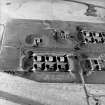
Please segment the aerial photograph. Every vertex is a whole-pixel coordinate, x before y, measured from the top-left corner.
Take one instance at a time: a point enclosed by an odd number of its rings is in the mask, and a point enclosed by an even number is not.
[[[105,0],[0,0],[0,105],[105,105]]]

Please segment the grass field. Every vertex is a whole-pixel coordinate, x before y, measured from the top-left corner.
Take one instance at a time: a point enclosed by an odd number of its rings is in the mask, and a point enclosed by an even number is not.
[[[88,105],[86,99],[86,95],[84,89],[84,87],[80,84],[60,83],[40,83],[19,77],[15,76],[12,76],[1,72],[0,75],[0,105]],[[30,0],[1,0],[0,6],[1,4],[2,6],[1,10],[2,9],[1,13],[2,13],[0,24],[4,24],[9,20],[10,22],[11,18],[14,18],[33,19],[39,19],[46,20],[44,19],[58,20],[79,21],[84,22],[101,23],[105,23],[105,10],[101,9],[98,9],[99,15],[101,17],[94,17],[88,16],[90,17],[84,16],[87,7],[84,5],[71,2],[70,3],[59,0],[50,0],[50,2],[47,2],[48,1],[49,0],[45,0],[46,2],[43,2],[44,1],[40,0],[41,2],[40,4],[39,0]],[[86,87],[89,93],[93,95],[89,98],[90,102],[90,104],[89,105],[97,105],[95,101],[94,102],[93,96],[99,100],[101,104],[97,104],[100,105],[105,105],[105,84],[86,84]],[[79,0],[77,1],[81,1],[99,5],[105,7],[105,0]]]

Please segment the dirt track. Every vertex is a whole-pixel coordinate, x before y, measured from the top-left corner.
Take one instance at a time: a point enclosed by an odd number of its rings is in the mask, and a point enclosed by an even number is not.
[[[85,14],[87,7],[88,6],[79,3],[73,2],[62,1],[60,0],[52,1],[50,0],[50,2],[47,0],[43,1],[41,0],[40,2],[36,0],[31,0],[29,3],[27,0],[17,1],[19,2],[15,1],[17,0],[13,1],[12,0],[8,2],[5,0],[3,0],[1,3],[2,7],[1,5],[2,19],[2,24],[3,22],[5,23],[8,19],[12,18],[16,18],[31,19],[40,19],[44,20],[46,19],[55,20],[72,21],[77,21],[94,22],[101,23],[105,22],[105,9],[98,8],[96,7],[98,14],[98,16],[97,17],[87,16]],[[89,0],[88,3],[97,4],[100,6],[105,7],[105,5],[104,1],[91,1]],[[82,1],[83,3],[83,0],[79,0]]]
[[[86,105],[85,96],[84,90],[83,89],[81,85],[77,84],[69,84],[63,83],[65,84],[53,83],[40,83],[32,81],[25,79],[23,79],[19,77],[13,77],[13,76],[2,73],[0,73],[0,85],[1,83],[0,90],[0,97],[4,97],[4,100],[7,97],[7,99],[11,99],[9,100],[14,102],[14,99],[12,100],[13,95],[18,99],[17,96],[24,99],[25,100],[21,102],[22,104],[26,103],[25,101],[26,99],[30,100],[37,101],[46,105],[46,104],[51,105],[82,105]],[[20,100],[17,101],[17,103],[20,103]],[[11,96],[8,97],[8,95],[9,95]],[[28,105],[28,102],[27,103],[26,105]],[[32,105],[34,104],[29,103]],[[29,101],[29,102],[33,102],[31,101]]]
[[[4,103],[5,99],[9,101],[20,105],[40,105],[87,105],[86,100],[86,95],[85,95],[83,86],[79,84],[59,83],[40,83],[29,80],[14,76],[8,75],[9,74],[0,73],[0,98],[3,98],[0,101],[0,105],[2,105],[2,104],[2,100]],[[100,100],[102,104],[100,105],[104,105],[105,101],[105,86],[101,84],[99,85],[88,84],[87,86],[86,84],[87,91],[88,89],[89,94],[94,94],[96,98],[98,98]],[[92,103],[96,103],[90,96],[90,105],[96,105]],[[7,105],[5,104],[3,104],[3,105]],[[3,100],[4,98],[4,102]]]

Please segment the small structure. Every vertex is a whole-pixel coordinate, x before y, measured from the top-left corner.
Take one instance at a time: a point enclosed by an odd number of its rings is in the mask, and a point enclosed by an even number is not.
[[[89,4],[88,3],[88,8],[85,14],[87,16],[92,16],[97,17],[97,11],[94,6],[95,5]]]
[[[80,37],[78,37],[81,42],[86,44],[89,43],[97,44],[102,43],[100,44],[105,43],[105,32],[97,32],[93,31],[81,30],[78,35]]]

